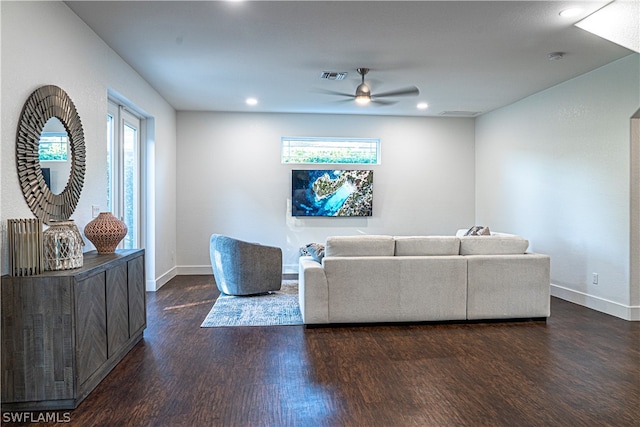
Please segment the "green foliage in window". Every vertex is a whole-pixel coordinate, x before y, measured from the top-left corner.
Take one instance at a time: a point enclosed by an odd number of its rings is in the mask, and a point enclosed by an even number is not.
[[[66,132],[42,132],[39,141],[39,161],[66,161],[68,156],[68,137]]]
[[[378,150],[379,140],[371,139],[336,140],[319,138],[308,138],[288,139],[284,137],[282,141],[283,147],[283,154],[282,159],[283,163],[336,164],[378,164]]]
[[[58,142],[53,142],[49,143],[39,143],[39,161],[67,161],[67,145],[65,141],[64,143]]]

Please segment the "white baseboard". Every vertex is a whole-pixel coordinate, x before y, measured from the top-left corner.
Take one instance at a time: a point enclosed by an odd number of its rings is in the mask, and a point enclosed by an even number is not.
[[[169,270],[160,276],[155,280],[147,280],[147,286],[146,291],[154,292],[158,290],[164,285],[177,275],[177,271],[175,267]]]
[[[294,264],[287,264],[283,265],[283,273],[286,277],[286,275],[295,274],[297,278],[299,269],[299,265],[296,263]]]
[[[211,265],[192,265],[190,266],[177,266],[177,275],[211,275],[213,274]]]
[[[629,321],[640,321],[640,306],[629,306],[584,293],[558,285],[551,284],[551,295],[570,302],[587,307],[591,309]]]

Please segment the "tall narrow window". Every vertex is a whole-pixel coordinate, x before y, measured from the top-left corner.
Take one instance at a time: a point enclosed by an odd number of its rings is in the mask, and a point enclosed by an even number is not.
[[[141,162],[141,119],[123,107],[110,102],[107,117],[108,155],[107,159],[108,165],[108,210],[125,222],[129,231],[120,246],[125,249],[141,247],[142,240],[141,235]]]

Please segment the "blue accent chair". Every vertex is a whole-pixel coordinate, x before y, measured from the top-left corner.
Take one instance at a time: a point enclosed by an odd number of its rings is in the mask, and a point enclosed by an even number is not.
[[[254,295],[279,290],[282,282],[282,252],[280,248],[246,242],[218,234],[213,234],[210,239],[210,255],[213,273],[217,287],[222,293],[229,295]]]

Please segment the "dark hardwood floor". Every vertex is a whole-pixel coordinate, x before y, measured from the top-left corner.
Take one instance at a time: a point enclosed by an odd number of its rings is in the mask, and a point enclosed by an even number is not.
[[[71,422],[58,425],[89,426],[299,426],[511,426],[640,426],[640,322],[628,322],[557,299],[552,299],[552,317],[547,321],[460,324],[441,324],[310,328],[299,326],[226,328],[199,328],[218,294],[211,276],[178,276],[157,292],[148,294],[148,326],[144,338],[76,410],[66,411]]]

